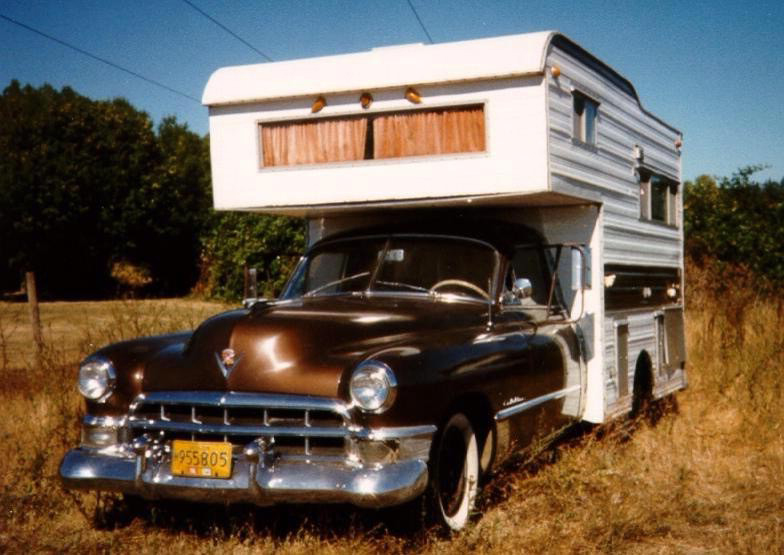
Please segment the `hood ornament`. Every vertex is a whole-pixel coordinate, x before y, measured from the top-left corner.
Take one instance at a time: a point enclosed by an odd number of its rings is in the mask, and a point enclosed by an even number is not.
[[[238,364],[242,358],[242,355],[237,356],[236,352],[230,348],[226,348],[219,353],[215,353],[216,361],[225,379],[228,379],[231,373]]]

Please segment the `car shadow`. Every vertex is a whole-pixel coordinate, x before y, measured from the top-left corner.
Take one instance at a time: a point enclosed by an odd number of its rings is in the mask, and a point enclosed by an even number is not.
[[[632,440],[636,432],[644,427],[655,427],[665,416],[679,413],[678,400],[673,394],[660,399],[648,401],[636,416],[619,417],[607,423],[601,424],[593,424],[586,422],[577,422],[562,429],[550,436],[535,442],[527,449],[519,451],[504,462],[488,479],[477,502],[477,511],[481,513],[502,504],[512,495],[514,490],[508,487],[513,479],[521,476],[534,476],[544,469],[557,463],[563,455],[574,449],[583,449],[591,442],[613,442],[624,443]]]
[[[361,535],[369,539],[389,535],[403,540],[405,548],[416,548],[428,532],[423,521],[416,523],[409,505],[377,510],[358,508],[348,504],[280,505],[269,507],[260,507],[250,504],[213,504],[168,500],[151,501],[131,496],[103,495],[93,519],[96,528],[107,530],[123,529],[138,520],[142,525],[205,538],[238,539],[265,537],[277,542],[292,538],[302,533],[324,540]]]

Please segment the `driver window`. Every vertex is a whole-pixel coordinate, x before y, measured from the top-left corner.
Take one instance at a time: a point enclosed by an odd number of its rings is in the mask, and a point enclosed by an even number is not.
[[[515,276],[507,276],[507,287],[511,287],[511,282],[517,278],[526,278],[531,282],[532,288],[532,294],[531,299],[535,304],[542,305],[546,305],[548,300],[549,286],[549,280],[548,282],[541,250],[536,247],[521,247],[515,251],[514,255],[511,261],[511,268]]]

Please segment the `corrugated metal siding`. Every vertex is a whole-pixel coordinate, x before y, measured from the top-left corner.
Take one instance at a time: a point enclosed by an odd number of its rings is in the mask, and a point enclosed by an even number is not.
[[[670,375],[660,372],[656,364],[660,357],[656,326],[656,315],[658,311],[618,312],[607,315],[604,321],[605,342],[604,347],[604,368],[605,404],[608,416],[630,411],[631,405],[635,370],[638,359],[644,350],[650,358],[654,380],[653,389],[653,398],[658,398],[686,385],[683,370],[677,369]],[[617,355],[615,322],[628,322],[629,331],[628,352],[628,364],[626,368],[616,368]],[[621,398],[619,394],[620,372],[626,372],[628,388],[628,396]]]
[[[676,214],[677,228],[640,219],[639,181],[634,153],[635,144],[643,148],[645,167],[680,182],[680,156],[674,145],[680,133],[644,112],[631,90],[593,60],[575,51],[567,52],[554,43],[548,52],[547,67],[558,66],[562,74],[556,79],[546,70],[548,82],[548,139],[550,182],[552,190],[602,202],[603,236],[602,263],[649,266],[682,267],[682,199],[679,193]],[[603,321],[604,347],[601,353],[603,371],[605,417],[629,411],[631,404],[635,366],[642,352],[647,352],[655,366],[657,358],[657,347],[654,311],[609,314]],[[573,90],[579,91],[599,102],[595,145],[590,147],[573,140]],[[616,334],[615,321],[628,322],[628,363],[626,368],[617,369]],[[680,374],[667,381],[654,372],[656,394],[662,394],[674,384],[680,385],[682,378]],[[619,372],[626,372],[629,395],[619,397]]]
[[[553,45],[548,54],[547,67],[558,66],[562,73],[557,79],[548,74],[549,159],[552,191],[577,195],[602,201],[604,213],[604,263],[617,263],[675,267],[681,267],[682,235],[680,227],[682,222],[681,197],[679,193],[677,215],[678,229],[639,219],[639,184],[633,152],[635,144],[644,148],[644,165],[680,183],[680,157],[674,146],[679,134],[642,110],[636,99],[592,67],[589,59],[578,59]],[[597,137],[595,148],[576,143],[572,137],[572,90],[578,90],[599,102],[599,114],[596,127]]]
[[[609,414],[621,410],[628,410],[631,406],[631,396],[633,389],[635,366],[642,351],[646,351],[655,365],[657,354],[657,348],[654,312],[635,313],[605,318],[605,400]],[[628,365],[625,371],[627,376],[628,392],[628,397],[621,399],[618,394],[619,372],[625,369],[616,369],[616,333],[614,323],[619,320],[625,320],[629,327],[628,356]]]

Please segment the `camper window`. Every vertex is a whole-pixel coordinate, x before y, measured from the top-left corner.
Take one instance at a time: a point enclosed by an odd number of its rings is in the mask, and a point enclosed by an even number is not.
[[[331,163],[351,161],[476,152],[485,151],[485,121],[483,104],[466,106],[380,113],[358,116],[350,116],[260,123],[261,167],[268,167]]]
[[[592,145],[596,145],[596,123],[598,112],[598,103],[584,95],[575,91],[573,94],[573,135],[575,139],[583,143]]]
[[[674,226],[678,225],[676,213],[678,184],[660,175],[649,173],[642,173],[640,179],[640,219],[655,221]]]

